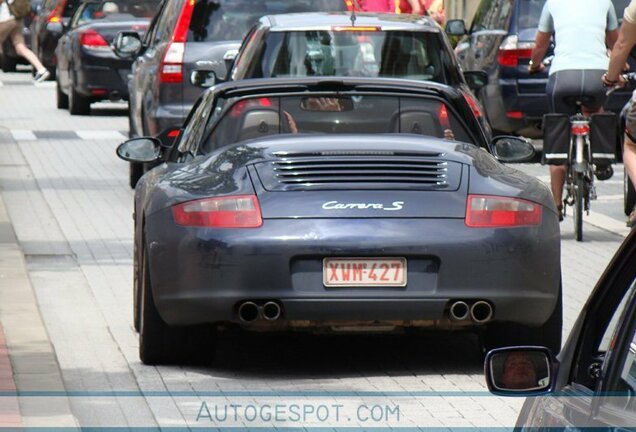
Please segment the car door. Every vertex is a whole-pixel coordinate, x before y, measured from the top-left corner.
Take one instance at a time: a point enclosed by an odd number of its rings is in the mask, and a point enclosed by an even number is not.
[[[504,39],[508,34],[508,29],[514,6],[513,0],[484,0],[480,4],[478,9],[475,14],[469,33],[470,37],[469,41],[470,47],[466,55],[464,69],[467,70],[484,70],[490,74],[495,72],[497,67],[497,57],[499,47]]]
[[[517,425],[521,428],[563,426],[575,428],[603,425],[612,425],[612,412],[609,400],[598,396],[616,389],[627,358],[634,331],[636,280],[636,232],[632,232],[623,244],[599,281],[583,309],[560,355],[560,365],[552,393],[545,397],[527,399],[520,414]]]
[[[636,426],[636,292],[632,288],[632,294],[629,300],[611,341],[611,349],[606,356],[601,387],[602,397],[596,398],[593,408],[593,415],[591,426],[598,427],[632,428]]]

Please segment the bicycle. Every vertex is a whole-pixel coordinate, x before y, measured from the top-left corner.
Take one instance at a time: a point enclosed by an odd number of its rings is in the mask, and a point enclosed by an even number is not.
[[[567,169],[565,183],[566,196],[563,201],[563,216],[565,216],[567,206],[573,206],[573,215],[575,236],[577,241],[583,241],[583,210],[589,215],[590,201],[597,199],[596,190],[594,184],[594,175],[590,135],[590,119],[583,114],[582,106],[591,101],[586,97],[565,98],[565,102],[576,104],[578,113],[570,117],[571,137],[567,157]]]

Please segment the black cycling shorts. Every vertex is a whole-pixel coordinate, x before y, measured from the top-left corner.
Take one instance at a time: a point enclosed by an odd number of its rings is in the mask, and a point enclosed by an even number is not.
[[[607,89],[602,85],[602,75],[606,72],[603,70],[561,70],[550,75],[546,88],[546,92],[548,96],[551,112],[572,115],[576,114],[577,110],[575,102],[567,99],[586,97],[586,101],[584,107],[591,111],[595,111],[602,107],[607,97],[606,94]]]

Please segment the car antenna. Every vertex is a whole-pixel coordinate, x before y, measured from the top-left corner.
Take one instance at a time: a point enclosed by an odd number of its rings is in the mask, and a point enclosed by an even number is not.
[[[352,4],[351,17],[350,16],[352,26],[355,26],[356,17],[355,13],[357,8],[360,7],[359,2],[359,0],[352,0]]]

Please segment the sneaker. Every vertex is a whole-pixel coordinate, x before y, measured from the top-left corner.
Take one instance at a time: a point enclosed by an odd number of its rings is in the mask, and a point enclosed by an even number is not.
[[[614,171],[611,165],[597,165],[596,167],[595,174],[598,180],[602,181],[610,179],[613,175]]]
[[[50,76],[50,72],[46,69],[44,69],[37,72],[34,77],[34,81],[38,83],[39,83],[46,81]]]
[[[629,216],[627,221],[626,226],[630,228],[635,228],[636,226],[636,207],[635,205]]]

